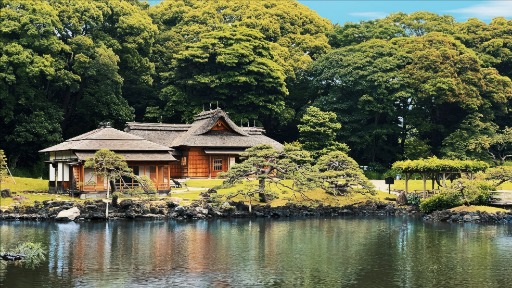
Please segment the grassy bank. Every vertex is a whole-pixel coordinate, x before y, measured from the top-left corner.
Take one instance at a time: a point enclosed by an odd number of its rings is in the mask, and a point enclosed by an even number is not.
[[[364,195],[355,193],[351,195],[341,196],[333,196],[320,189],[316,189],[305,192],[302,194],[294,192],[288,187],[292,186],[292,180],[284,180],[280,182],[284,185],[267,183],[267,189],[275,193],[277,198],[265,204],[269,204],[274,207],[285,205],[291,203],[315,206],[320,204],[334,206],[343,206],[363,203],[369,200],[388,202],[397,197],[380,191],[375,195],[366,194]],[[216,188],[217,192],[215,196],[220,201],[225,201],[227,196],[239,190],[246,190],[258,184],[256,180],[248,181],[231,188],[219,188],[223,180],[215,179],[187,180],[182,188],[177,188],[172,190],[170,195],[166,196],[154,196],[142,195],[129,198],[134,199],[150,201],[151,200],[159,200],[168,201],[170,197],[175,197],[183,199],[183,205],[189,203],[195,200],[201,200],[200,194],[211,188]],[[15,192],[21,199],[6,198],[0,199],[0,206],[5,208],[14,205],[33,205],[35,201],[55,200],[74,201],[84,201],[71,196],[42,193],[26,193],[21,191],[29,190],[34,191],[47,190],[47,181],[39,179],[21,178],[15,177],[16,183],[3,183],[2,187],[8,188]],[[423,184],[421,180],[410,180],[409,187],[410,190],[422,190]],[[397,180],[391,189],[405,189],[405,180]],[[248,202],[248,199],[242,196],[238,196],[230,200]],[[463,207],[458,209],[478,209],[481,211],[486,211],[483,207]],[[253,200],[253,205],[264,204]],[[123,197],[121,199],[128,199],[128,197]],[[512,185],[504,185],[507,187]]]
[[[29,191],[43,191],[48,192],[48,180],[28,178],[16,177],[12,178],[7,176],[2,183],[1,188],[4,189],[9,189],[14,192]]]
[[[276,194],[277,198],[265,204],[269,204],[274,207],[284,205],[288,203],[293,203],[305,205],[316,205],[321,204],[335,206],[342,206],[363,203],[368,200],[389,201],[389,197],[394,198],[396,197],[383,192],[378,192],[376,196],[370,195],[354,194],[346,196],[335,196],[328,194],[320,189],[311,190],[301,194],[295,193],[288,187],[292,186],[292,180],[283,180],[281,185],[268,183],[267,188]],[[171,197],[183,198],[184,204],[201,199],[200,193],[207,191],[210,188],[218,188],[215,197],[220,201],[225,201],[227,196],[239,190],[245,190],[257,185],[257,181],[246,181],[242,184],[229,188],[219,188],[223,180],[214,179],[208,180],[209,179],[194,180],[187,180],[182,188],[177,188],[172,190],[170,196],[151,196],[143,195],[130,198],[144,200],[155,200],[159,199],[166,201]],[[0,199],[0,206],[4,208],[15,205],[33,205],[35,201],[55,200],[74,201],[85,201],[68,196],[44,193],[25,193],[20,191],[29,190],[47,190],[47,181],[38,179],[22,178],[15,178],[17,184],[6,187],[16,192],[16,196],[22,196],[16,199],[10,198]],[[248,200],[242,196],[238,196],[230,200],[248,202]],[[253,201],[253,205],[264,204]],[[128,198],[122,197],[121,200]]]

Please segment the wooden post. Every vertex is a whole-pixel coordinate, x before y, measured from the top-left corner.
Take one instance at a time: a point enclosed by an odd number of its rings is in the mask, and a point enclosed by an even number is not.
[[[209,174],[208,178],[211,179],[211,173],[213,162],[212,164],[212,159],[211,155],[209,155],[208,166],[208,174]]]
[[[167,164],[168,168],[168,175],[167,188],[170,192],[171,188],[170,184],[171,180],[171,164],[170,162]]]
[[[405,193],[408,194],[408,180],[409,176],[408,178],[408,173],[405,173]]]
[[[443,187],[446,187],[446,174],[447,173],[443,172],[443,179],[442,184],[443,182]]]
[[[157,194],[158,196],[158,191],[160,182],[159,177],[159,168],[158,163],[155,163],[156,175],[156,180],[155,187],[156,185]]]
[[[423,198],[426,198],[426,174],[424,173],[422,173],[423,183]]]
[[[85,169],[84,164],[81,164],[81,171],[80,182],[81,184],[79,190],[82,191],[83,191],[85,183]]]

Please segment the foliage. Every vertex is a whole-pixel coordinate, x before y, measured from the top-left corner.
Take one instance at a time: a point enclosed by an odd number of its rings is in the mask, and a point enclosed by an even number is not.
[[[482,161],[462,160],[440,159],[436,157],[430,157],[432,158],[413,160],[398,161],[392,164],[392,168],[404,173],[427,172],[475,172],[482,171],[488,168],[490,166],[488,164]]]
[[[421,201],[421,196],[419,194],[415,193],[410,193],[406,195],[407,205],[418,206],[420,205]]]
[[[318,97],[315,101],[315,106],[336,112],[343,129],[338,136],[352,148],[352,156],[360,162],[366,163],[375,161],[386,164],[402,158],[415,159],[439,154],[443,140],[459,129],[464,129],[462,121],[476,114],[485,115],[481,122],[490,125],[496,124],[500,127],[507,125],[508,106],[511,98],[512,83],[506,73],[511,73],[501,64],[510,60],[509,38],[504,31],[510,26],[510,22],[498,17],[490,27],[481,22],[473,21],[457,24],[451,16],[441,16],[426,12],[408,14],[401,13],[393,14],[383,19],[346,24],[335,28],[330,40],[331,45],[339,48],[321,57],[311,66],[310,75]],[[482,61],[483,57],[498,55],[500,64],[492,66]],[[423,145],[421,151],[411,151],[415,146],[405,144],[410,137],[414,137],[414,141]],[[482,49],[480,40],[486,41],[486,49]],[[452,148],[446,141],[446,147]]]
[[[321,180],[327,182],[327,187],[323,186],[326,191],[335,195],[344,194],[354,192],[369,193],[374,194],[375,192],[374,187],[364,175],[356,162],[346,154],[337,150],[336,152],[332,152],[319,158],[315,166],[319,173],[318,176]]]
[[[297,126],[300,134],[299,140],[302,144],[305,150],[310,151],[317,158],[322,155],[335,151],[340,151],[348,154],[349,149],[347,145],[336,141],[335,142],[337,130],[341,129],[341,124],[336,121],[336,114],[332,112],[325,112],[314,106],[309,106],[302,117],[299,125]]]
[[[116,153],[107,149],[100,149],[95,153],[93,157],[87,159],[84,165],[85,168],[92,168],[95,174],[107,179],[112,180],[118,179],[125,175],[131,175],[131,169],[128,168],[126,161],[123,156]]]
[[[462,205],[461,197],[458,192],[447,192],[443,193],[437,194],[420,202],[420,210],[425,213],[430,213],[436,211],[448,209]]]
[[[454,181],[447,187],[442,189],[440,193],[429,198],[422,200],[420,206],[420,210],[426,213],[430,213],[437,210],[449,209],[463,204],[467,206],[472,205],[483,205],[488,204],[490,197],[490,191],[494,190],[495,186],[487,182],[478,180],[473,180],[461,178]]]
[[[512,182],[512,166],[499,166],[497,167],[491,168],[486,170],[485,176],[486,180],[491,181],[493,182],[496,187],[506,182]]]
[[[461,197],[464,205],[484,205],[489,203],[490,197],[490,191],[494,190],[496,186],[491,183],[485,181],[472,179],[462,178],[454,181],[448,188],[449,189],[461,191],[460,192]]]
[[[201,107],[202,104],[218,100],[223,106],[236,107],[241,112],[246,114],[250,111],[259,112],[261,116],[281,113],[285,107],[284,98],[288,93],[286,87],[284,70],[278,63],[271,51],[271,47],[260,32],[254,29],[226,25],[211,32],[203,33],[199,41],[189,44],[175,56],[174,62],[175,70],[166,81],[173,84],[162,91],[167,98],[167,104],[176,109],[184,101],[191,103],[193,107]],[[182,109],[186,110],[188,106],[182,106]]]
[[[159,104],[164,121],[191,120],[191,116],[200,110],[202,105],[218,101],[219,105],[230,112],[235,122],[257,119],[271,134],[278,125],[291,120],[295,113],[287,99],[289,89],[305,68],[320,55],[325,53],[330,47],[325,33],[333,28],[330,22],[296,1],[288,0],[251,1],[247,0],[237,1],[222,0],[218,1],[180,0],[178,1],[163,1],[149,9],[149,14],[157,25],[160,32],[156,38],[153,52],[157,72],[160,77],[157,90],[161,99]],[[194,105],[181,105],[184,101]]]
[[[456,159],[486,159],[488,155],[486,151],[489,147],[493,137],[496,133],[497,127],[495,124],[487,122],[488,123],[482,121],[483,115],[479,114],[470,114],[463,120],[458,129],[444,139],[441,151],[447,158]]]
[[[235,192],[229,193],[225,195],[226,200],[228,201],[238,196],[242,196],[243,199],[248,202],[249,212],[252,212],[252,205],[253,201],[268,202],[269,201],[278,198],[277,193],[273,192],[270,190],[265,190],[264,195],[265,199],[262,201],[261,196],[261,191],[258,185],[247,185],[242,189],[240,189]]]
[[[0,251],[0,254],[8,253],[11,254],[19,254],[24,255],[23,259],[18,261],[23,267],[34,268],[41,264],[46,258],[46,252],[43,248],[41,243],[23,242],[16,246],[13,250],[8,252]]]
[[[139,184],[140,184],[143,191],[150,194],[158,192],[156,190],[156,187],[154,183],[149,177],[145,175],[139,176],[133,176],[132,174],[132,177],[136,177],[135,178]]]
[[[483,115],[470,115],[465,119],[457,130],[446,138],[443,142],[443,147],[442,152],[450,158],[466,159],[488,159],[499,165],[503,165],[506,159],[512,157],[512,128],[508,127],[501,129],[494,123],[486,122],[482,122]]]
[[[419,138],[414,136],[412,137],[408,137],[405,139],[404,148],[404,157],[405,159],[414,160],[424,158],[432,157],[432,148],[427,142],[427,141],[419,139]]]
[[[271,195],[267,191],[265,182],[288,188],[294,193],[298,193],[304,198],[308,198],[304,192],[317,188],[321,188],[330,193],[337,195],[355,192],[375,194],[373,186],[364,175],[355,161],[344,153],[339,151],[327,153],[318,160],[315,166],[311,166],[312,159],[308,151],[303,150],[299,143],[285,144],[284,151],[278,152],[269,145],[260,145],[247,149],[241,156],[246,158],[244,162],[233,165],[227,173],[220,173],[219,177],[225,177],[224,185],[231,186],[251,177],[258,179],[259,187],[247,187],[243,192],[245,197],[252,197],[256,190],[262,202],[266,202],[266,197]],[[293,181],[292,186],[288,187],[282,183],[282,179],[289,179]],[[242,192],[237,191],[238,195]]]
[[[487,152],[496,163],[503,165],[507,159],[512,158],[512,127],[505,127],[503,130],[499,131],[492,137],[490,142],[487,148]]]
[[[249,177],[256,178],[259,183],[259,187],[247,187],[245,192],[252,193],[257,190],[261,202],[266,202],[267,198],[276,196],[268,190],[265,183],[267,182],[280,187],[290,189],[294,195],[298,193],[304,198],[308,197],[303,193],[319,186],[315,176],[314,170],[311,166],[312,159],[309,152],[302,149],[302,146],[296,142],[284,145],[284,151],[276,151],[272,146],[264,144],[255,146],[246,150],[241,156],[246,158],[243,162],[233,165],[228,172],[219,174],[219,177],[225,177],[224,185],[228,187],[241,182]],[[288,179],[292,180],[292,184],[290,188],[281,180]],[[245,194],[246,197],[253,197],[248,194]]]

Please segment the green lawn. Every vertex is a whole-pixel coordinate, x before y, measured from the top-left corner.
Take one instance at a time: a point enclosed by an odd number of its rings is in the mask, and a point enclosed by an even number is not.
[[[186,186],[190,187],[207,188],[213,188],[222,184],[223,180],[221,179],[190,179],[184,182]]]
[[[12,191],[16,192],[27,191],[48,191],[48,180],[39,179],[27,178],[14,177],[14,181],[11,177],[7,177],[1,184],[1,188],[4,189],[8,188]]]
[[[372,200],[389,201],[385,198],[396,198],[396,196],[382,192],[378,192],[375,196],[369,195],[356,194],[345,196],[334,196],[327,193],[321,189],[316,189],[305,192],[303,196],[299,193],[293,193],[293,191],[285,186],[292,187],[292,180],[283,180],[281,185],[274,183],[267,183],[266,186],[269,190],[277,194],[279,198],[272,200],[269,204],[272,206],[281,206],[289,203],[293,203],[307,205],[317,205],[322,202],[325,205],[341,206],[364,202],[368,200]],[[174,197],[181,198],[187,201],[197,200],[201,198],[200,193],[208,189],[194,191],[195,186],[190,185],[199,183],[200,187],[213,187],[221,184],[222,180],[189,180],[186,182],[189,189],[188,191],[182,189],[170,194]],[[242,189],[243,190],[258,184],[256,180],[246,181],[233,187],[227,188],[217,189],[217,196],[224,200],[226,195],[230,194]],[[231,200],[249,202],[244,196],[237,196]],[[253,204],[264,204],[257,202],[253,201]],[[207,181],[218,181],[209,183]]]
[[[19,192],[15,195],[20,197],[15,199],[13,198],[0,198],[0,207],[4,207],[1,209],[14,205],[19,205],[30,206],[34,205],[34,202],[37,201],[41,202],[47,200],[70,201],[83,201],[76,197],[71,197],[67,195],[63,195],[44,193],[31,193]]]

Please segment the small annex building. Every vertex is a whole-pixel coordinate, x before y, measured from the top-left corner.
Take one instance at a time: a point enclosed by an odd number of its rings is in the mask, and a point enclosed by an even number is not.
[[[108,149],[125,157],[128,165],[132,170],[134,174],[139,176],[146,175],[153,181],[158,191],[170,191],[171,183],[171,164],[177,161],[173,154],[173,149],[147,140],[141,137],[115,129],[107,125],[67,140],[61,143],[39,151],[43,153],[49,153],[49,176],[49,185],[50,191],[57,192],[61,191],[94,192],[102,192],[107,190],[107,180],[93,174],[93,170],[84,167],[86,159],[92,157],[97,150]],[[115,184],[126,188],[132,188],[139,184],[133,179],[125,177]]]
[[[204,111],[195,116],[193,123],[187,124],[144,123],[132,122],[127,123],[125,131],[131,134],[173,149],[175,158],[179,161],[171,163],[170,174],[172,178],[215,178],[221,172],[225,172],[235,163],[239,162],[240,154],[246,149],[259,144],[268,144],[279,150],[283,150],[283,145],[276,141],[264,135],[264,129],[257,127],[240,127],[235,124],[222,109],[218,108],[213,110]]]

